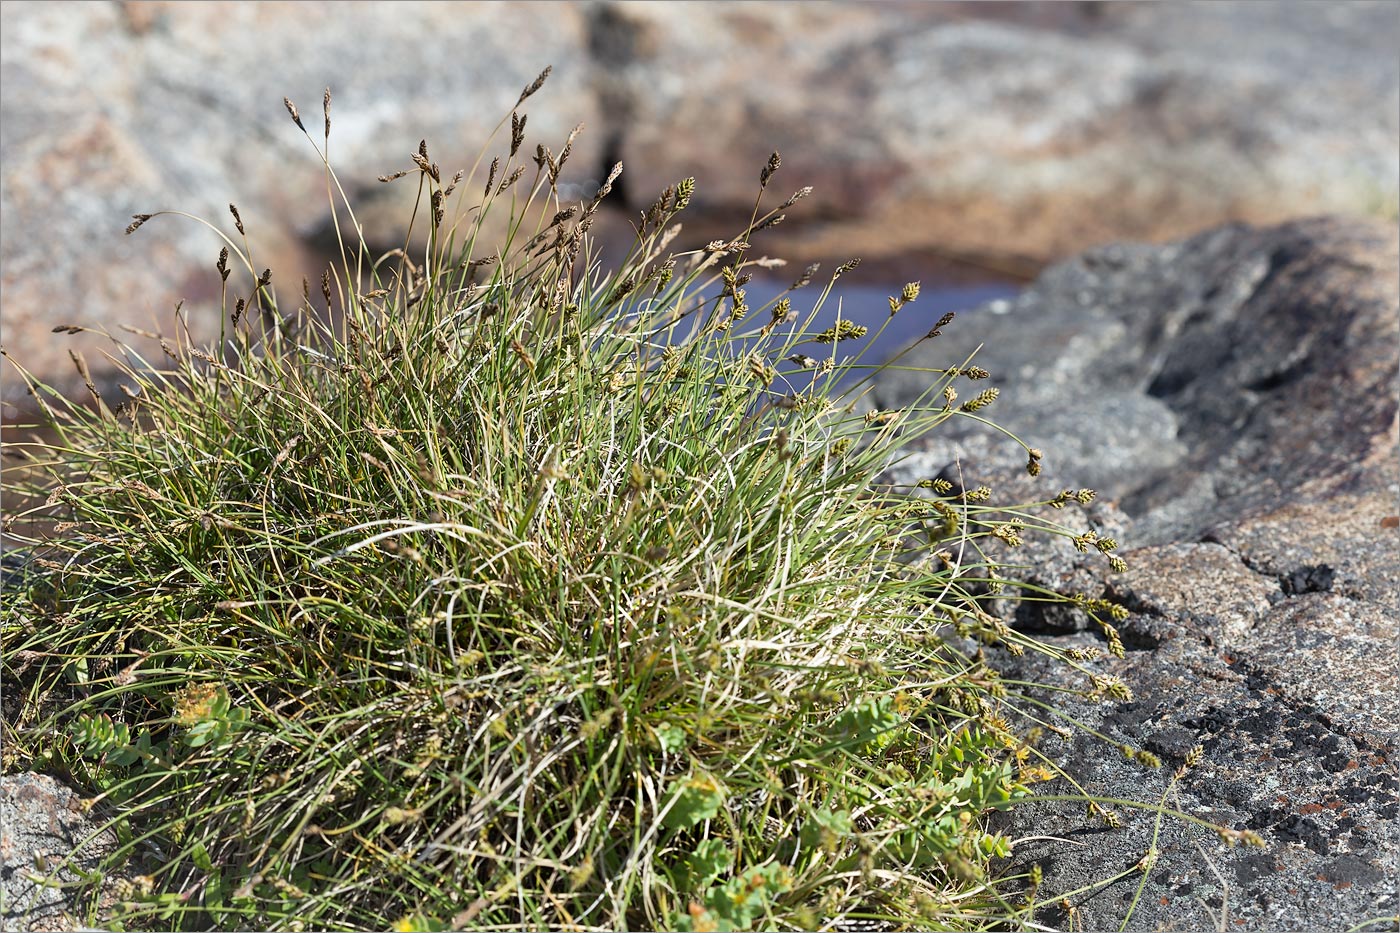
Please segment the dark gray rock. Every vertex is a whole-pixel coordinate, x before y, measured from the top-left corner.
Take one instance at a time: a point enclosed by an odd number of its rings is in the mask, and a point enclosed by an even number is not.
[[[1051,268],[1015,301],[997,302],[957,320],[900,361],[909,368],[959,365],[972,354],[1004,392],[987,413],[1030,445],[1045,450],[1046,485],[1094,487],[1134,517],[1136,542],[1153,543],[1188,537],[1253,508],[1296,497],[1313,500],[1353,486],[1393,449],[1396,409],[1395,228],[1319,218],[1261,230],[1232,225],[1163,247],[1117,245],[1094,250]],[[1024,463],[1024,454],[966,419],[941,432],[927,459],[947,461],[954,452],[1005,468]],[[908,370],[889,373],[873,393],[880,407],[900,407],[926,390],[930,376]]]
[[[1159,755],[1164,772],[1151,773],[1086,733],[1049,741],[1042,749],[1092,794],[1154,803],[1193,744],[1202,743],[1205,757],[1170,793],[1166,805],[1228,828],[1260,833],[1266,849],[1226,848],[1208,832],[1176,818],[1119,807],[1125,826],[1114,831],[1086,818],[1083,804],[1038,804],[1012,811],[1002,826],[1021,841],[1007,869],[1012,874],[1042,864],[1044,894],[1072,891],[1073,919],[1049,902],[1037,918],[1055,928],[1116,929],[1131,909],[1128,930],[1395,929],[1400,905],[1400,726],[1400,538],[1397,499],[1396,383],[1400,310],[1395,229],[1321,218],[1260,230],[1235,225],[1162,247],[1114,246],[1056,266],[1013,304],[968,315],[919,353],[924,365],[945,365],[985,342],[980,360],[1004,390],[989,415],[1045,452],[1046,475],[1034,482],[1024,475],[1025,452],[1004,439],[963,424],[900,467],[907,475],[938,473],[957,454],[969,483],[991,477],[1015,497],[1093,482],[1115,502],[1076,519],[1109,529],[1124,543],[1128,572],[1106,575],[1101,561],[1074,560],[1062,546],[1044,549],[1031,577],[1116,599],[1134,612],[1120,627],[1127,658],[1093,661],[1087,671],[1122,677],[1134,700],[1107,706],[1046,693],[1057,709],[1118,743]],[[1084,687],[1086,675],[1037,659],[1004,659],[1012,675],[1063,687]],[[1018,615],[1015,622],[1065,646],[1103,643],[1093,630]],[[894,373],[879,388],[881,406],[895,406],[922,389],[914,374]],[[1085,437],[1116,437],[1108,457],[1082,442]],[[1129,870],[1155,845],[1159,859],[1146,874]],[[1066,782],[1044,792],[1078,793]]]

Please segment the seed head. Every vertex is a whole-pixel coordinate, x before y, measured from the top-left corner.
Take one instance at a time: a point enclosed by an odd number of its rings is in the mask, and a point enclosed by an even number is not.
[[[965,412],[975,412],[985,407],[995,401],[999,394],[999,389],[995,388],[990,388],[980,393],[972,399],[965,402],[961,405],[961,410]]]
[[[790,290],[796,290],[806,286],[811,282],[814,275],[820,268],[820,263],[813,263],[808,265],[800,277],[790,288]]]
[[[687,177],[677,184],[676,189],[674,205],[674,210],[678,211],[686,208],[690,201],[694,192],[696,182],[694,177]]]
[[[947,312],[942,316],[931,330],[925,335],[925,339],[930,339],[941,335],[941,328],[945,326],[953,320],[955,316],[955,312]]]
[[[596,203],[600,201],[611,193],[614,183],[623,171],[623,163],[619,161],[612,168],[603,183],[595,194],[594,201]]]
[[[781,158],[779,153],[775,151],[770,156],[760,176],[760,186],[765,189],[773,174],[781,167]]]
[[[815,341],[821,343],[834,343],[849,339],[859,339],[865,336],[869,328],[862,325],[857,325],[847,319],[841,319],[838,323],[815,337]]]
[[[284,96],[284,104],[287,110],[298,127],[305,132],[305,128],[301,120],[297,107],[289,98]]]
[[[814,189],[810,186],[805,186],[796,192],[780,205],[779,209],[782,210],[792,206],[798,201],[810,195]]]
[[[522,92],[516,103],[517,107],[537,91],[538,91],[552,72],[552,65],[546,67]]]
[[[509,176],[502,181],[496,192],[499,195],[518,181],[523,176],[526,167],[522,165],[517,167]]]

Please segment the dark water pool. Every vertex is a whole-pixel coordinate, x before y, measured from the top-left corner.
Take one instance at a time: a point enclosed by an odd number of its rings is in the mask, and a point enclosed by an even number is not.
[[[837,385],[858,379],[928,333],[945,313],[970,311],[991,301],[1014,297],[1022,288],[1009,282],[951,286],[924,283],[917,300],[906,305],[891,319],[888,298],[899,294],[903,283],[886,286],[860,283],[847,285],[838,282],[822,304],[808,330],[818,332],[832,326],[838,317],[869,328],[869,335],[859,340],[843,341],[838,346],[837,360],[851,359],[864,350],[857,365]],[[745,286],[747,303],[753,309],[748,320],[761,324],[767,313],[757,310],[779,296],[791,283],[790,279],[760,279],[756,277]],[[825,283],[815,282],[790,294],[793,308],[804,321],[821,296]],[[808,342],[799,347],[799,352],[820,359],[831,354],[831,346]],[[871,337],[888,321],[884,329],[871,343]]]

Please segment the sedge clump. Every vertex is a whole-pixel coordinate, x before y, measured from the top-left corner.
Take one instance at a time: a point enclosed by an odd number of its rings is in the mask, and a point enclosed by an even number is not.
[[[613,269],[598,263],[590,228],[623,167],[615,166],[591,198],[565,200],[559,182],[573,145],[526,147],[524,105],[548,71],[516,101],[504,152],[459,173],[439,168],[425,141],[385,183],[417,184],[427,246],[372,256],[354,218],[339,264],[288,300],[251,253],[240,212],[231,205],[232,232],[216,224],[224,325],[215,343],[157,335],[161,367],[122,343],[124,398],[105,398],[78,356],[92,399],[73,404],[25,373],[53,435],[17,449],[32,461],[6,492],[38,496],[28,514],[53,521],[3,607],[4,677],[20,688],[6,729],[8,765],[66,771],[110,818],[121,845],[87,884],[87,919],[137,929],[828,928],[860,919],[927,929],[981,929],[1029,915],[991,869],[1012,845],[986,818],[1026,799],[1049,773],[1025,718],[978,644],[1049,652],[1078,667],[1091,663],[1012,631],[994,610],[1017,591],[1001,556],[1039,533],[1074,535],[1030,509],[996,510],[987,489],[891,488],[878,478],[924,434],[995,401],[993,388],[956,405],[956,383],[989,375],[968,363],[932,372],[925,400],[900,411],[861,412],[856,404],[879,368],[852,383],[867,329],[827,312],[833,277],[806,303],[813,267],[768,306],[749,308],[745,284],[780,264],[760,254],[758,237],[811,189],[767,209],[762,198],[782,168],[776,153],[761,170],[753,215],[734,237],[685,252],[670,249],[695,180],[670,185],[640,217],[633,246]],[[320,154],[333,210],[343,196],[324,149],[332,123],[328,90]],[[1119,652],[1110,603],[1083,600]],[[890,314],[918,313],[914,282],[890,299]],[[1123,684],[1096,677],[1087,691],[1121,698]],[[1040,505],[1059,508],[1088,494],[1069,491]]]

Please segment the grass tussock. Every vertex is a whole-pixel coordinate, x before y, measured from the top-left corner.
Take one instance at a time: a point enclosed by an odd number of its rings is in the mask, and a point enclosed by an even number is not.
[[[220,340],[200,347],[184,334],[150,335],[160,360],[114,340],[125,397],[105,399],[83,370],[92,398],[72,405],[26,374],[54,432],[5,491],[39,496],[30,512],[56,521],[4,601],[7,765],[56,769],[87,787],[121,838],[108,883],[89,877],[89,919],[135,928],[400,929],[822,929],[863,919],[903,928],[979,929],[1030,923],[1037,877],[997,878],[990,867],[1012,841],[988,829],[987,814],[1023,802],[1052,773],[1035,746],[1041,730],[977,645],[1047,652],[1084,669],[1092,694],[1126,697],[1123,684],[1091,674],[1084,651],[1070,657],[1007,628],[993,601],[1070,598],[1018,586],[1006,557],[1035,533],[1074,535],[1043,516],[1092,493],[1072,490],[1014,510],[938,479],[907,490],[878,482],[904,449],[951,417],[974,417],[996,398],[969,360],[932,373],[925,403],[895,412],[859,408],[862,328],[831,313],[828,284],[813,289],[814,269],[767,307],[746,305],[748,277],[779,264],[758,256],[759,235],[811,189],[766,208],[779,157],[762,167],[753,215],[734,237],[688,253],[669,250],[695,181],[670,186],[639,219],[632,249],[614,269],[595,263],[589,229],[622,166],[587,200],[564,203],[557,188],[572,146],[527,148],[522,103],[539,85],[521,94],[500,155],[449,176],[422,146],[388,183],[417,185],[427,250],[370,256],[357,229],[342,230],[343,263],[287,301],[250,254],[237,208],[216,267],[225,291]],[[1117,606],[1080,598],[1117,652]],[[328,91],[320,153],[333,210],[344,198],[327,156],[331,111]],[[890,298],[890,315],[916,313],[917,283]],[[486,241],[486,218],[505,216],[509,235]],[[1086,540],[1118,567],[1114,541]]]

